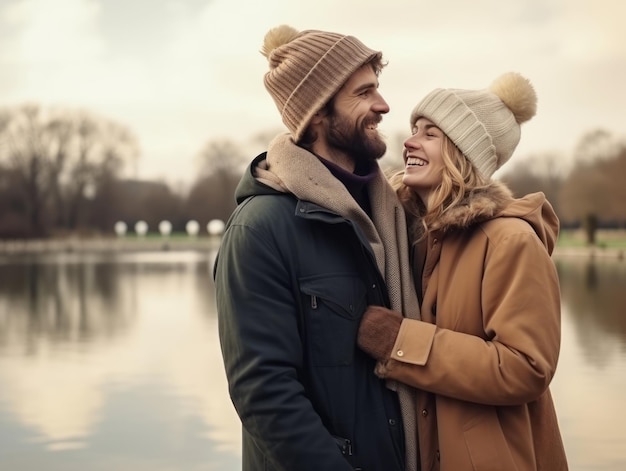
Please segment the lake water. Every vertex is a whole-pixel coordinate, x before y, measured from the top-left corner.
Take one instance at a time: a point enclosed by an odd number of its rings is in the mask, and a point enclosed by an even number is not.
[[[237,470],[241,468],[239,423],[228,397],[219,348],[211,271],[213,252],[169,252],[97,254],[50,254],[0,260],[0,470],[124,471]],[[622,471],[626,469],[626,430],[622,422],[626,416],[626,261],[557,258],[562,287],[563,331],[561,358],[552,388],[572,471]]]

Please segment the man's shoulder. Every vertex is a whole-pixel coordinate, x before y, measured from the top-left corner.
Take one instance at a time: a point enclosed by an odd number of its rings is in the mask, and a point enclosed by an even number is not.
[[[231,218],[230,224],[240,224],[258,226],[273,224],[277,221],[293,215],[297,201],[293,195],[286,193],[276,193],[272,194],[262,194],[249,196],[238,205]]]
[[[243,214],[253,213],[267,209],[271,209],[278,210],[292,208],[297,204],[297,199],[291,193],[280,193],[267,194],[258,194],[249,196],[238,205],[237,210]]]

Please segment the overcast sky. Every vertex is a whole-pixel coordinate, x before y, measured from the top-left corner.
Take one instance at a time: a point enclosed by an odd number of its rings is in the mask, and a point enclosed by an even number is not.
[[[124,124],[136,134],[141,148],[137,177],[175,182],[192,180],[196,169],[194,157],[208,140],[227,138],[243,144],[251,154],[264,149],[249,146],[252,135],[282,128],[280,117],[261,81],[268,61],[258,52],[267,30],[284,22],[300,29],[319,29],[355,35],[371,48],[382,50],[389,64],[380,76],[381,92],[392,108],[380,128],[388,137],[407,132],[409,111],[425,93],[436,87],[485,88],[500,74],[513,69],[531,79],[539,96],[538,115],[523,127],[522,140],[512,161],[548,151],[569,155],[584,133],[600,127],[622,137],[626,132],[626,3],[622,0],[384,0],[322,0],[303,2],[287,0],[0,0],[0,106],[11,106],[29,102],[86,109]]]

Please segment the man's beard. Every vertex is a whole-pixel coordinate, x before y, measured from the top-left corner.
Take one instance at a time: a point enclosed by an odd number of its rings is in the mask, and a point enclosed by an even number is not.
[[[327,129],[327,137],[329,145],[335,148],[343,151],[352,156],[355,162],[364,161],[371,161],[379,159],[385,154],[386,149],[386,145],[377,132],[375,136],[369,136],[365,128],[370,124],[378,124],[382,119],[380,115],[376,115],[369,117],[364,121],[360,125],[334,111],[329,117]]]

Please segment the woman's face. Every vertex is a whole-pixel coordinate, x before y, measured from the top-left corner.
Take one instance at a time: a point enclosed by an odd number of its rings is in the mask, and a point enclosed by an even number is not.
[[[402,182],[415,191],[425,205],[428,201],[428,196],[441,183],[444,166],[442,155],[443,132],[429,120],[425,118],[419,118],[414,124],[411,136],[405,140],[403,157],[405,165],[405,172]]]

